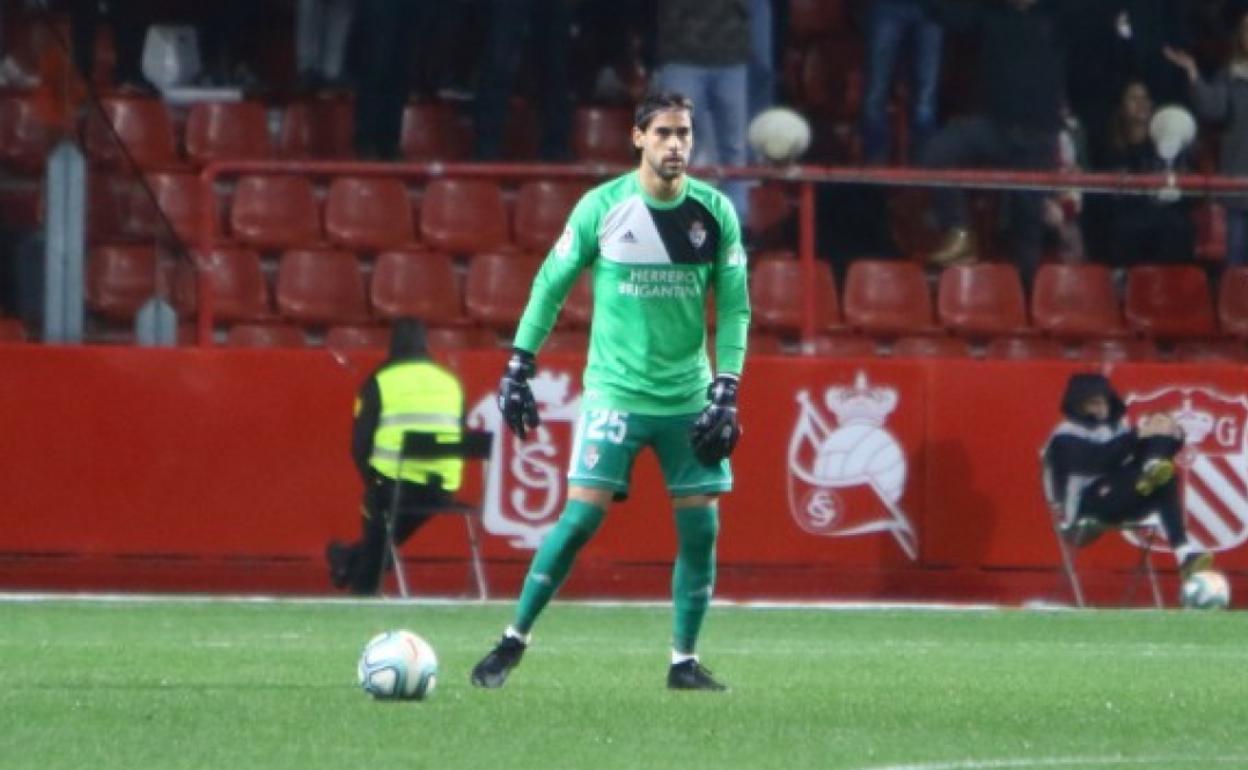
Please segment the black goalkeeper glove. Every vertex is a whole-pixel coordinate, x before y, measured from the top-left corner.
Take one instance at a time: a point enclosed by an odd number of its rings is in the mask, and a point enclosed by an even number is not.
[[[527,380],[535,374],[535,359],[532,353],[514,348],[504,375],[501,380],[497,397],[497,402],[505,423],[512,432],[521,439],[527,438],[528,431],[538,427],[541,421],[538,413],[537,404]]]
[[[731,455],[743,431],[738,419],[737,406],[738,381],[735,377],[719,375],[708,388],[708,403],[691,427],[691,442],[696,458],[705,465],[712,466]]]

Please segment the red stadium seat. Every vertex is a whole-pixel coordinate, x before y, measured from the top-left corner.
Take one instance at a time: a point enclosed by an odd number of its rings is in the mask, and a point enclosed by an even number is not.
[[[234,237],[245,244],[263,249],[316,245],[322,241],[319,207],[310,180],[299,176],[244,176],[238,180],[230,213],[231,230]]]
[[[1215,317],[1208,281],[1203,269],[1190,265],[1141,265],[1128,269],[1125,303],[1125,314],[1128,325],[1135,330],[1156,338],[1171,339],[1211,336],[1216,330]]]
[[[385,350],[389,348],[390,334],[389,328],[383,326],[361,325],[342,325],[329,328],[326,333],[324,343],[325,347],[331,351],[364,350]]]
[[[1159,359],[1159,352],[1156,345],[1152,340],[1127,338],[1101,338],[1086,341],[1077,351],[1077,358],[1081,360],[1111,363],[1127,361],[1153,361]]]
[[[373,177],[340,177],[333,180],[329,188],[325,211],[325,232],[331,242],[346,249],[361,251],[374,251],[411,245],[414,240],[414,228],[410,203],[404,183],[398,179]]]
[[[971,353],[969,344],[962,338],[931,335],[917,335],[898,338],[892,348],[891,353],[894,358],[962,358],[969,357]]]
[[[870,334],[889,334],[930,331],[935,329],[930,291],[923,268],[915,262],[884,260],[856,260],[850,264],[846,279],[844,310],[848,325]]]
[[[47,155],[55,141],[56,135],[37,114],[36,99],[33,94],[13,93],[0,98],[0,164],[24,174],[37,174],[43,171]]]
[[[795,243],[796,223],[796,208],[785,185],[763,183],[750,188],[749,197],[749,209],[747,227],[755,244],[764,247],[785,246]]]
[[[785,260],[766,260],[755,265],[750,282],[750,292],[754,322],[760,330],[790,333],[800,331],[803,317],[803,271],[801,262]],[[825,262],[815,262],[815,331],[831,331],[841,327],[839,306],[835,284],[830,268]]]
[[[149,244],[104,244],[91,249],[87,261],[85,295],[87,308],[105,318],[116,321],[130,321],[144,303],[157,294],[158,284],[158,262],[155,248]],[[193,308],[194,295],[192,279],[189,270],[180,269],[174,261],[164,261],[159,264],[160,288],[180,313],[184,314]]]
[[[1226,333],[1241,338],[1248,338],[1248,266],[1238,266],[1227,269],[1222,275],[1218,295],[1218,315],[1222,330]]]
[[[133,182],[129,177],[119,174],[110,174],[101,169],[87,177],[87,232],[90,242],[95,243],[122,240],[139,236],[147,237],[150,233],[150,229],[137,233],[133,231],[138,225],[130,219],[129,213]]]
[[[430,324],[444,325],[465,323],[466,319],[455,269],[450,257],[442,253],[415,251],[387,251],[377,257],[371,281],[371,298],[374,309],[380,318],[416,317]]]
[[[815,356],[834,358],[853,358],[874,357],[876,353],[876,346],[874,341],[870,338],[857,335],[821,335],[815,339]]]
[[[227,336],[227,345],[233,347],[296,348],[301,348],[307,346],[303,328],[292,324],[271,324],[243,323],[232,327]]]
[[[789,34],[794,41],[806,41],[823,37],[838,30],[844,19],[843,0],[791,0],[789,7]]]
[[[175,172],[152,172],[145,175],[146,189],[136,184],[131,186],[124,228],[129,235],[167,239],[170,235],[168,228],[173,227],[172,235],[184,243],[193,243],[197,237],[201,213],[199,205],[200,195],[199,179],[195,174]]]
[[[1206,201],[1198,204],[1192,209],[1192,214],[1196,237],[1195,250],[1196,256],[1201,259],[1217,262],[1223,261],[1226,257],[1227,218],[1224,205],[1215,201]]]
[[[428,185],[421,203],[421,236],[424,243],[438,250],[454,253],[472,253],[493,250],[508,243],[509,231],[507,213],[500,187],[492,181],[469,179],[436,179]]]
[[[1248,346],[1241,340],[1224,340],[1190,340],[1179,342],[1174,348],[1174,358],[1179,361],[1187,362],[1228,363],[1241,363],[1248,362]]]
[[[360,323],[368,319],[365,289],[358,262],[354,254],[342,251],[303,249],[293,249],[283,253],[279,263],[276,293],[277,307],[283,317],[299,323],[321,325],[348,324]]]
[[[203,254],[195,254],[200,280],[209,280],[213,295],[213,315],[216,320],[226,322],[263,319],[273,316],[270,303],[270,293],[262,271],[259,255],[252,250],[232,248],[217,248]]]
[[[577,280],[564,303],[560,317],[560,321],[574,328],[588,328],[592,319],[593,308],[592,277],[586,270]]]
[[[452,327],[431,327],[426,330],[428,344],[433,351],[445,351],[475,349],[487,349],[495,347],[495,339],[492,333],[479,327],[467,326],[454,326]]]
[[[1047,338],[1032,336],[1011,336],[996,338],[990,341],[985,350],[985,358],[1005,360],[1048,360],[1063,359],[1065,355],[1064,347],[1060,342]]]
[[[470,262],[465,297],[468,312],[471,318],[488,327],[511,333],[525,308],[534,278],[541,264],[541,259],[533,256],[495,253],[482,253],[474,256]]]
[[[299,159],[350,159],[353,155],[354,105],[349,99],[315,99],[291,103],[284,109],[278,144],[278,153],[281,157]]]
[[[938,314],[942,325],[959,334],[974,336],[991,336],[1024,333],[1028,330],[1022,285],[1017,270],[1013,265],[1001,263],[980,263],[965,265],[955,265],[945,269],[940,278],[938,293]]]
[[[443,103],[421,103],[411,102],[406,105],[403,112],[400,137],[400,153],[404,159],[424,161],[440,160],[444,161],[465,160],[470,156],[471,138],[459,122],[454,107]]]
[[[1120,335],[1126,332],[1110,272],[1104,265],[1088,263],[1076,265],[1058,264],[1043,264],[1037,272],[1032,292],[1032,312],[1035,325],[1040,331],[1062,338],[1079,339]]]
[[[15,318],[0,318],[0,343],[6,343],[23,342],[27,340],[26,330],[22,320]]]
[[[523,250],[543,254],[551,248],[562,232],[573,207],[586,189],[582,183],[544,180],[537,180],[524,183],[518,191],[515,207],[514,241]]]
[[[581,107],[575,111],[572,140],[574,158],[580,161],[632,165],[635,159],[635,151],[630,138],[633,125],[633,115],[627,108]]]
[[[101,98],[100,105],[104,117],[94,110],[89,113],[86,125],[86,144],[88,155],[96,160],[116,168],[128,168],[127,151],[140,169],[158,169],[182,166],[177,151],[173,126],[163,102],[153,98],[120,96]],[[114,127],[111,132],[105,124],[105,120]]]
[[[186,127],[186,146],[188,158],[194,163],[202,165],[216,159],[259,159],[271,157],[272,152],[265,106],[258,102],[241,101],[237,102],[198,102],[191,106]]]

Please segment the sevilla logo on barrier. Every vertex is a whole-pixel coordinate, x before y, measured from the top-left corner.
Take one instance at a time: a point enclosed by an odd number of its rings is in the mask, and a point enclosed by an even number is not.
[[[504,425],[493,394],[484,397],[470,410],[466,422],[468,428],[493,431],[494,437],[484,498],[483,522],[487,532],[509,538],[512,546],[519,549],[536,549],[545,535],[556,523],[565,494],[565,472],[572,433],[579,410],[580,395],[569,395],[571,375],[543,370],[530,383],[539,408],[542,423],[525,442],[518,439]]]
[[[1181,426],[1186,435],[1186,442],[1176,459],[1182,478],[1183,500],[1189,537],[1207,549],[1221,551],[1233,549],[1248,539],[1248,394],[1228,395],[1210,387],[1196,386],[1170,386],[1148,393],[1128,393],[1125,399],[1132,423],[1145,415],[1161,412],[1168,414]]]
[[[899,402],[896,388],[871,386],[864,371],[858,371],[853,386],[830,386],[822,394],[826,410],[836,417],[833,423],[805,389],[795,395],[801,411],[790,438],[788,453],[788,491],[790,512],[800,527],[810,534],[832,537],[843,537],[883,532],[891,534],[908,558],[917,559],[917,536],[911,523],[899,505],[905,487],[907,463],[899,442],[884,424]]]

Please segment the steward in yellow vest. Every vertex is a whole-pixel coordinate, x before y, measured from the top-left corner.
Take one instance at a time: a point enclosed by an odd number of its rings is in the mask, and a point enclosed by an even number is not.
[[[395,542],[402,544],[433,515],[439,504],[448,502],[461,483],[463,460],[456,458],[427,460],[399,458],[405,432],[435,433],[452,443],[461,439],[464,402],[462,387],[454,374],[430,359],[423,325],[417,320],[403,317],[393,326],[389,357],[362,385],[356,399],[352,443],[352,456],[364,485],[362,533],[358,542],[348,545],[333,540],[325,550],[333,585],[361,595],[376,594],[380,580],[385,547],[385,516],[393,500],[396,484],[401,485],[402,508],[395,522]]]

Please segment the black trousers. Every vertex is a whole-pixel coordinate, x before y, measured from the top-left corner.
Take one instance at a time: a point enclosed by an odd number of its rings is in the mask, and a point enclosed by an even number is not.
[[[1144,463],[1151,459],[1171,459],[1175,453],[1172,439],[1148,440],[1144,441],[1144,451],[1138,453],[1138,459],[1098,479],[1083,491],[1077,516],[1091,518],[1112,526],[1138,521],[1154,513],[1159,516],[1168,541],[1172,548],[1187,542],[1179,484],[1176,478],[1159,487],[1147,496],[1141,496],[1134,490]]]
[[[395,521],[395,542],[400,545],[405,542],[434,515],[439,506],[448,504],[452,498],[451,494],[442,488],[385,478],[375,478],[367,487],[363,496],[363,510],[360,539],[348,546],[347,559],[348,585],[353,594],[370,595],[377,593],[380,583],[383,564],[388,556],[385,552],[386,536],[385,522],[393,501],[396,483],[401,485],[401,506]]]

